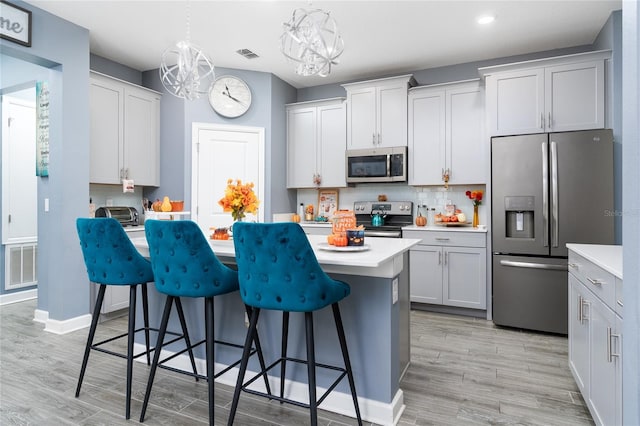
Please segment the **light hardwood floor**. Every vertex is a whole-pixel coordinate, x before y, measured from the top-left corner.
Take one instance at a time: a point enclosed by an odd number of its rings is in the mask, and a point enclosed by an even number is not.
[[[499,328],[484,320],[418,311],[411,312],[412,358],[411,365],[401,385],[404,390],[406,408],[398,425],[457,425],[474,424],[545,425],[593,425],[592,420],[571,376],[567,363],[567,338]],[[59,336],[44,331],[41,324],[33,322],[35,300],[0,307],[0,425],[120,425],[137,424],[149,368],[140,362],[135,364],[131,421],[124,420],[125,360],[92,351],[80,398],[73,397],[88,329]],[[194,425],[207,423],[206,384],[175,373],[159,369],[144,425]],[[236,425],[308,425],[308,413],[303,409],[267,401],[243,393],[236,419]],[[216,383],[216,424],[226,424],[233,389]],[[119,318],[102,324],[98,328],[97,339],[126,329],[126,318]],[[319,415],[319,425],[330,426],[357,424],[353,419],[322,411]]]

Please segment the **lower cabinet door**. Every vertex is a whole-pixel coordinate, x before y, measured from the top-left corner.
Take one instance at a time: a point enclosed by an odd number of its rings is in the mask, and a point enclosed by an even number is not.
[[[443,257],[442,248],[439,246],[418,245],[410,250],[410,298],[411,302],[415,302],[435,304],[443,304],[442,272],[442,265]]]
[[[569,328],[568,333],[569,355],[569,365],[572,373],[582,395],[586,400],[589,387],[589,320],[588,316],[589,300],[585,299],[582,285],[570,272],[569,277],[569,316],[568,320]]]
[[[482,248],[458,247],[445,247],[443,250],[443,267],[444,271],[443,284],[443,302],[445,305],[478,309],[486,309],[486,249]]]
[[[126,285],[110,285],[112,286],[107,286],[104,298],[101,312],[103,314],[112,312],[129,307],[130,286]]]
[[[589,388],[588,399],[596,425],[616,425],[616,378],[619,360],[614,354],[617,349],[612,334],[616,333],[615,313],[594,296],[589,307],[590,335],[591,344]]]

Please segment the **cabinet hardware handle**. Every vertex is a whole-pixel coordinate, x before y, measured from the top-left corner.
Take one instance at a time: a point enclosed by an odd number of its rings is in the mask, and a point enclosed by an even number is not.
[[[450,239],[451,238],[440,237],[436,237],[435,240],[438,241],[449,241]]]
[[[439,254],[438,266],[439,265],[443,264],[442,263],[442,252],[437,253]]]
[[[588,315],[589,311],[588,310],[586,314],[584,310],[585,305],[588,308],[590,308],[590,302],[587,300],[583,298],[582,300],[581,311],[581,323],[585,323],[584,322],[589,320],[589,316]]]
[[[543,192],[542,196],[543,230],[543,246],[548,248],[549,244],[549,218],[548,213],[549,209],[548,206],[549,202],[548,183],[548,144],[547,142],[541,142],[542,168],[542,186]]]
[[[569,267],[573,269],[578,269],[579,265],[574,263],[569,263],[568,266]]]
[[[613,344],[612,339],[614,338],[619,339],[621,334],[617,334],[613,333],[611,327],[607,327],[607,359],[609,363],[612,363],[614,357],[619,358],[620,354],[621,353],[614,353],[613,350]]]
[[[447,265],[448,263],[448,252],[445,252],[444,255],[444,264]]]
[[[599,279],[593,279],[589,277],[587,277],[587,279],[591,284],[599,286],[600,285],[604,284],[604,281],[602,281]]]
[[[616,303],[621,307],[623,307],[623,302],[621,300],[617,300]]]
[[[378,145],[382,144],[381,143],[381,137],[380,133],[378,133],[377,142]]]
[[[582,306],[582,296],[579,295],[578,298],[577,314],[577,318],[581,325],[583,323]]]
[[[543,129],[544,129],[544,115],[541,111],[540,118],[540,128]]]
[[[548,126],[551,130],[552,126],[552,123],[551,112],[549,112],[548,115]]]

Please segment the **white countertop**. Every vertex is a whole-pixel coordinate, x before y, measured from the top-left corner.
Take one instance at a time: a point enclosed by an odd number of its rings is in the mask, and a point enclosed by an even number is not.
[[[409,225],[411,226],[402,227],[403,231],[423,231],[440,232],[444,231],[449,232],[460,232],[483,233],[487,232],[486,226],[475,228],[471,226],[453,226],[435,225],[425,226]]]
[[[623,279],[623,249],[621,245],[606,245],[584,244],[576,244],[570,243],[566,245],[568,249],[585,258],[620,279]]]
[[[419,243],[420,239],[365,237],[365,244],[370,249],[363,251],[352,252],[338,251],[328,251],[320,248],[320,244],[327,242],[326,236],[320,235],[307,235],[318,261],[326,272],[389,278],[393,278],[401,271],[403,267],[401,254],[407,251],[413,246]],[[235,258],[235,250],[232,240],[208,240],[215,254],[222,258]],[[135,237],[130,239],[143,256],[149,257],[147,238],[140,237]]]

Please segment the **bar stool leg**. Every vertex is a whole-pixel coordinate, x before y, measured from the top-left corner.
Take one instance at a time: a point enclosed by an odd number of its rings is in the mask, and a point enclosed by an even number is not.
[[[98,293],[92,316],[92,320],[86,345],[79,377],[76,390],[75,397],[78,398],[86,369],[91,348],[94,338],[96,329],[100,314],[106,288],[106,285],[100,284]]]
[[[179,318],[181,325],[183,336],[185,340],[185,343],[188,349],[188,352],[193,371],[194,374],[198,374],[193,352],[191,347],[191,343],[186,324],[186,321],[180,298],[176,296],[175,300],[176,308]],[[199,378],[196,375],[195,380],[199,382]]]
[[[234,394],[227,425],[232,426],[233,424],[239,400],[241,390],[243,385],[251,349],[254,334],[256,333],[257,324],[260,312],[260,308],[253,308],[248,331],[246,336],[240,367],[234,392]]]
[[[208,386],[208,400],[209,422],[210,426],[214,425],[215,416],[214,415],[214,304],[213,297],[205,297],[205,314],[206,354],[206,362]]]
[[[359,426],[362,425],[362,421],[356,391],[355,383],[348,352],[344,330],[338,303],[334,303],[332,306],[334,318],[339,339],[344,362],[346,370],[355,410]]]
[[[146,353],[147,363],[149,366],[151,362],[150,349],[150,339],[149,326],[148,303],[147,283],[141,283],[142,303],[143,310],[144,330],[145,337]]]
[[[310,423],[313,426],[317,426],[317,409],[316,386],[316,372],[314,342],[313,317],[313,312],[305,312],[306,336],[307,358],[309,393]]]
[[[146,390],[141,412],[140,422],[143,423],[150,396],[156,371],[158,364],[169,318],[174,297],[172,296],[167,296],[159,330],[158,333],[158,339],[155,347],[153,360],[151,366]]]
[[[266,371],[266,365],[263,354],[258,334],[256,329],[254,337],[254,341],[259,362],[262,371]],[[271,391],[267,373],[265,373],[263,377],[264,379],[266,390],[269,395],[271,395]],[[245,304],[245,307],[248,317],[251,318],[252,308]]]
[[[128,421],[130,418],[131,394],[133,367],[133,355],[135,335],[135,317],[136,307],[137,285],[130,285],[129,313],[128,324],[127,362],[127,370],[126,393],[126,404],[125,417]]]
[[[280,389],[280,398],[284,398],[284,393],[286,370],[286,362],[287,350],[288,338],[289,316],[289,311],[283,311],[282,322],[281,356],[282,358],[281,366]],[[280,401],[280,405],[284,403],[284,401]]]

